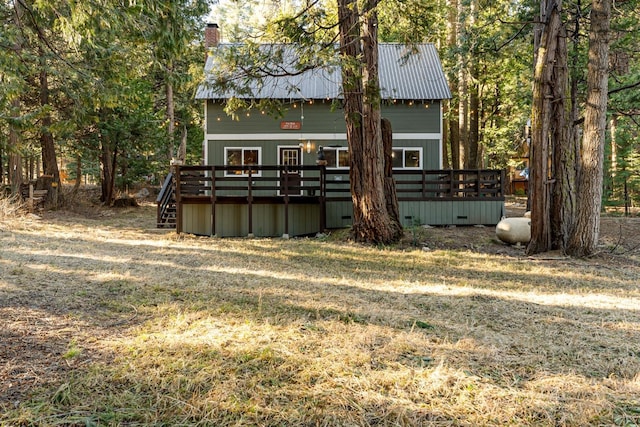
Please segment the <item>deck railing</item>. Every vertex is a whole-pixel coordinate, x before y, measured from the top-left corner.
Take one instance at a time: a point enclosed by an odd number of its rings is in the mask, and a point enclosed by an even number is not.
[[[257,166],[181,166],[177,168],[176,179],[176,199],[180,202],[203,203],[212,202],[227,203],[240,202],[249,198],[254,202],[275,202],[275,198],[287,198],[291,202],[299,201],[310,202],[314,199],[329,201],[350,200],[349,170],[327,169],[323,166]],[[446,200],[477,198],[484,200],[504,200],[504,172],[499,170],[400,170],[394,171],[398,201]]]

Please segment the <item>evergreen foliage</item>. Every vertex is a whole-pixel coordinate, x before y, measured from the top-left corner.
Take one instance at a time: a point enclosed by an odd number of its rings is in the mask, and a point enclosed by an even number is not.
[[[45,157],[45,147],[53,148],[63,176],[93,176],[94,180],[112,179],[99,175],[109,168],[107,157],[115,158],[114,181],[123,189],[153,174],[158,179],[165,174],[184,131],[187,136],[187,163],[197,163],[201,157],[202,107],[194,99],[195,86],[201,81],[204,56],[202,33],[210,4],[203,0],[120,1],[16,0],[0,2],[0,176],[3,184],[9,184],[9,171],[17,168],[29,180],[41,173],[35,160]],[[463,161],[467,166],[498,168],[513,166],[527,149],[525,130],[531,107],[534,26],[539,12],[535,2],[514,1],[454,0],[434,2],[424,0],[390,1],[377,4],[379,39],[386,42],[434,42],[438,49],[455,91],[445,119],[460,131],[460,150],[453,139],[446,141],[447,164]],[[335,50],[327,49],[338,44],[337,3],[326,0],[301,4],[297,2],[251,2],[221,2],[213,6],[211,17],[221,25],[225,42],[243,42],[244,48],[225,59],[230,67],[252,69],[251,79],[280,71],[259,67],[267,62],[256,45],[265,42],[281,42],[300,46],[298,71],[335,60]],[[607,132],[604,171],[604,203],[625,206],[640,203],[639,106],[640,70],[639,5],[637,0],[618,2],[612,10],[608,115],[611,131]],[[563,23],[568,31],[570,98],[578,113],[575,119],[579,129],[585,97],[590,2],[564,1],[562,8]],[[241,105],[269,109],[276,114],[283,105]],[[358,7],[364,11],[374,3],[360,3]],[[227,106],[231,115],[239,103]],[[102,194],[107,203],[115,194]],[[456,36],[452,45],[449,38],[453,30]]]

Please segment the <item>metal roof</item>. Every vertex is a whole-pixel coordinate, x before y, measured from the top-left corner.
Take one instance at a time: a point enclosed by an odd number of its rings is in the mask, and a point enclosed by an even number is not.
[[[387,43],[380,43],[379,48],[379,74],[382,98],[390,100],[427,100],[450,99],[451,94],[434,44],[420,44],[410,45]],[[248,99],[342,99],[341,75],[339,67],[334,65],[308,70],[298,75],[277,77],[268,77],[248,81],[246,85],[248,92],[241,94],[232,90],[217,89],[214,85],[205,83],[200,85],[196,94],[196,99],[227,99],[233,96]],[[208,82],[214,82],[220,78],[230,78],[243,79],[242,74],[236,71],[224,72],[220,59],[215,52],[207,57],[205,72]],[[272,47],[279,47],[282,60],[276,65],[278,69],[296,72],[296,59],[292,49],[287,49],[282,45],[264,45]],[[222,49],[232,45],[221,45],[216,49]]]

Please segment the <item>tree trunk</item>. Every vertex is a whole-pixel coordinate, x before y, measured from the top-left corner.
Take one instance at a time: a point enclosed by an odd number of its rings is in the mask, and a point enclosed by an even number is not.
[[[553,84],[551,88],[552,98],[550,120],[550,136],[553,143],[552,151],[553,155],[552,174],[554,181],[551,189],[552,193],[551,208],[551,248],[564,250],[571,227],[571,222],[574,218],[575,170],[574,142],[570,131],[571,123],[567,120],[568,108],[566,101],[568,78],[568,59],[567,36],[565,26],[559,26],[557,37],[557,44],[554,65],[551,78]]]
[[[392,225],[396,229],[394,232],[399,235],[403,234],[397,197],[395,181],[393,177],[393,135],[392,126],[389,119],[383,118],[381,123],[382,131],[382,138],[384,150],[384,191],[386,199],[386,205]]]
[[[467,47],[459,45],[457,59],[458,76],[457,80],[458,84],[458,98],[459,158],[460,167],[465,168],[468,166],[469,157],[468,122],[468,77],[466,60],[467,58],[467,53],[462,51]],[[467,40],[467,35],[465,5],[463,1],[458,1],[457,22],[457,40]]]
[[[452,63],[448,72],[448,83],[453,98],[447,102],[448,106],[448,116],[449,142],[451,157],[451,163],[450,165],[452,169],[461,169],[460,156],[460,145],[459,132],[457,92],[458,87],[456,83],[457,77],[454,71],[455,68]],[[450,52],[455,52],[457,49],[457,9],[458,7],[457,0],[447,0],[448,13],[447,32],[447,45]]]
[[[101,189],[102,191],[100,200],[107,206],[111,205],[115,197],[115,179],[116,169],[117,147],[112,146],[109,136],[101,135],[100,139],[101,143],[100,165],[101,169]]]
[[[461,69],[458,74],[458,117],[459,157],[459,163],[462,168],[468,168],[470,145],[469,147],[468,126],[468,113],[469,109],[468,96],[468,87],[467,74],[466,70]]]
[[[449,126],[447,117],[449,116],[449,102],[442,101],[443,114],[444,118],[441,124],[442,128],[442,165],[443,169],[450,169],[451,165],[449,155],[449,143],[450,139]]]
[[[479,116],[480,104],[477,81],[478,81],[477,68],[477,64],[473,63],[471,70],[471,86],[469,94],[469,129],[468,133],[469,147],[469,151],[467,169],[474,169],[479,168],[479,160],[480,150],[479,141],[480,137],[479,132]],[[473,60],[475,63],[475,57]]]
[[[78,154],[76,158],[76,172],[75,170],[76,176],[74,186],[72,191],[76,194],[79,189],[82,181],[82,159],[81,155]]]
[[[19,194],[23,179],[22,169],[21,140],[19,131],[14,124],[9,123],[8,154],[8,183],[10,186],[12,195]],[[21,114],[21,105],[19,96],[16,95],[11,101],[11,116],[15,118],[19,118]],[[21,23],[24,12],[24,5],[20,2],[16,2],[14,9],[16,23]],[[19,37],[13,47],[16,53],[20,56],[22,49],[22,39]]]
[[[169,76],[166,83],[165,87],[166,91],[166,100],[167,104],[166,108],[166,118],[168,126],[167,128],[168,138],[168,148],[169,160],[172,160],[176,154],[175,151],[175,107],[173,89],[173,85],[170,80],[171,76]]]
[[[471,40],[472,45],[470,50],[469,61],[468,85],[469,91],[469,107],[468,150],[467,163],[466,167],[469,169],[475,169],[479,167],[479,139],[480,141],[479,128],[480,102],[479,95],[479,84],[478,56],[476,46],[476,40]],[[469,26],[473,28],[477,19],[478,7],[477,0],[472,0],[471,5]],[[475,37],[472,32],[469,37]]]
[[[14,124],[9,124],[9,141],[8,179],[12,194],[18,194],[23,181],[22,166],[22,157],[20,153],[20,135]],[[18,117],[20,113],[20,102],[17,98],[12,101],[12,113],[13,117]]]
[[[610,122],[610,148],[611,152],[610,156],[609,185],[609,191],[612,197],[618,197],[619,193],[617,190],[617,174],[618,170],[617,161],[617,154],[618,150],[617,147],[616,138],[618,123],[618,116],[615,112],[611,117]]]
[[[387,210],[387,203],[384,191],[384,154],[381,131],[380,100],[378,75],[377,18],[375,10],[367,11],[361,37],[360,32],[359,12],[356,0],[338,0],[338,6],[340,37],[340,50],[343,57],[342,75],[344,98],[344,110],[350,157],[350,181],[353,206],[353,222],[351,234],[356,241],[364,243],[392,243],[400,238]]]
[[[533,254],[550,250],[552,246],[551,214],[551,192],[549,187],[552,183],[550,169],[550,144],[551,116],[554,84],[553,77],[554,64],[556,60],[558,37],[561,25],[560,13],[561,5],[561,0],[549,0],[541,7],[547,20],[543,20],[544,28],[540,35],[539,44],[536,54],[536,60],[534,74],[530,158],[530,172],[529,189],[531,196],[531,239],[527,248],[527,254]]]
[[[4,184],[4,151],[3,146],[4,145],[0,144],[0,186],[1,188]]]
[[[55,207],[58,203],[59,199],[60,185],[60,179],[55,147],[54,139],[50,130],[52,123],[52,117],[47,111],[42,119],[42,126],[40,132],[40,142],[42,155],[43,173],[51,180],[42,181],[48,184],[47,188],[38,188],[48,190],[47,195],[47,203],[51,204]],[[41,108],[46,111],[50,101],[50,94],[48,80],[47,66],[44,52],[41,47],[39,50],[40,58],[40,73],[39,78],[40,88],[39,99]]]
[[[567,253],[574,256],[587,256],[595,253],[599,236],[600,222],[600,214],[602,199],[602,187],[607,106],[608,96],[608,73],[609,33],[611,10],[611,0],[593,0],[591,15],[591,24],[589,34],[589,60],[587,68],[587,99],[585,111],[584,133],[578,178],[579,193],[577,199],[577,204],[575,225],[569,238],[567,249]]]

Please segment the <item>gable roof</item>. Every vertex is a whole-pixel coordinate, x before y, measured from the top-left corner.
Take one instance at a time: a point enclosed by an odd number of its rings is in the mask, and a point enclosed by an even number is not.
[[[382,99],[393,100],[428,100],[451,99],[451,94],[434,44],[422,44],[408,45],[382,42],[379,46],[379,74]],[[261,82],[249,81],[248,94],[240,94],[230,90],[221,91],[206,83],[200,85],[196,94],[196,99],[227,99],[233,96],[248,99],[289,99],[293,100],[314,99],[342,99],[342,82],[339,66],[333,65],[309,70],[297,75],[278,77],[264,77]],[[295,71],[296,60],[294,50],[279,45],[283,59],[278,68]],[[215,81],[220,75],[218,66],[219,58],[214,54],[208,56],[205,67],[206,80]],[[226,45],[221,45],[216,49],[224,49]]]

